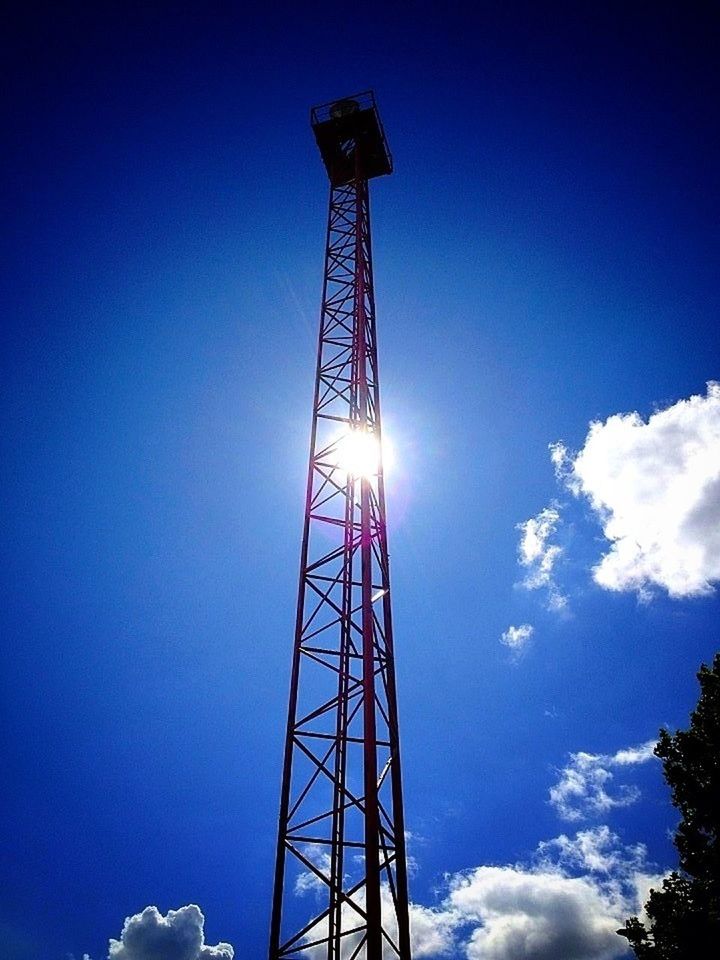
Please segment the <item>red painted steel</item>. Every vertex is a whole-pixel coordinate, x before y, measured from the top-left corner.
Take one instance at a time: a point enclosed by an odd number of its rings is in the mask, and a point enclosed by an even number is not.
[[[391,164],[372,94],[342,101],[313,111],[313,124],[338,120],[338,143],[328,148],[331,186],[300,577],[282,783],[269,960],[365,960],[410,959],[407,878],[384,484],[381,449],[381,423],[366,151],[376,172],[380,147]],[[350,468],[342,461],[348,438],[360,435],[366,447],[376,447],[377,461],[368,471]],[[333,175],[332,158],[341,148],[344,168],[350,159],[354,176]],[[361,116],[360,135],[354,139],[346,117]],[[382,144],[367,138],[369,129],[381,132]],[[372,124],[360,115],[369,108],[376,114]]]

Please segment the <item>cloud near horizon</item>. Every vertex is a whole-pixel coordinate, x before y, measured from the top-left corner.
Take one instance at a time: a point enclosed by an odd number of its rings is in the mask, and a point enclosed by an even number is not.
[[[624,784],[616,785],[614,772],[622,768],[645,763],[654,758],[655,740],[621,750],[613,754],[593,754],[581,751],[569,754],[569,763],[559,771],[561,777],[549,790],[550,803],[562,819],[572,822],[580,821],[592,816],[603,815],[614,808],[628,806],[640,799],[640,792],[636,786]]]
[[[447,895],[440,908],[426,913],[427,928],[435,937],[429,949],[412,913],[414,955],[420,957],[464,956],[468,960],[595,960],[613,960],[627,953],[627,943],[615,931],[631,915],[639,912],[651,886],[659,886],[662,877],[647,865],[645,846],[626,847],[606,825],[580,832],[573,838],[563,835],[540,844],[528,863],[482,866],[446,877]]]
[[[230,944],[222,942],[213,947],[204,943],[204,916],[197,904],[190,904],[175,910],[170,910],[164,917],[155,906],[148,906],[142,912],[126,918],[119,940],[109,939],[109,960],[208,960],[234,960],[234,949]]]
[[[694,395],[655,413],[645,421],[638,412],[616,414],[603,421],[592,422],[583,447],[576,455],[559,442],[549,446],[559,480],[577,497],[586,497],[611,546],[592,570],[594,579],[602,588],[615,591],[636,591],[642,600],[651,599],[653,587],[663,588],[673,599],[713,593],[713,584],[720,581],[720,383],[709,381],[706,396]]]

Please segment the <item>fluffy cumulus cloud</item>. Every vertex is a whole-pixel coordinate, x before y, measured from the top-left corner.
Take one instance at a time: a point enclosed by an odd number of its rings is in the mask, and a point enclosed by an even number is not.
[[[580,821],[589,817],[603,815],[615,807],[625,807],[635,802],[641,796],[636,786],[618,782],[617,774],[634,765],[645,763],[652,759],[655,741],[649,741],[640,745],[620,750],[613,754],[593,754],[585,752],[572,753],[566,766],[560,770],[559,780],[549,789],[550,801],[560,817],[568,821]]]
[[[140,913],[126,918],[120,940],[111,939],[109,945],[109,960],[233,960],[234,950],[230,944],[221,942],[214,946],[206,945],[204,938],[204,917],[198,905],[192,904],[170,911],[164,917],[155,906],[148,906]]]
[[[650,886],[658,886],[662,878],[647,867],[644,846],[627,847],[605,826],[580,832],[573,838],[564,835],[541,844],[528,863],[480,867],[448,877],[448,892],[441,909],[430,912],[429,925],[441,923],[444,934],[438,947],[415,955],[426,957],[446,955],[449,951],[468,960],[596,960],[612,960],[626,953],[627,943],[615,933],[626,917],[637,911]],[[423,948],[422,938],[415,935],[415,948]]]
[[[469,960],[553,960],[559,957],[569,960],[608,960],[625,951],[616,934],[617,920],[607,900],[593,882],[587,878],[565,876],[556,871],[528,871],[515,867],[480,867],[457,883],[450,899],[463,915],[481,922],[469,938],[466,953]]]
[[[522,624],[519,626],[509,626],[507,630],[502,633],[499,641],[510,649],[513,659],[518,659],[524,651],[534,632],[533,626],[529,624]]]
[[[543,509],[534,517],[516,526],[522,535],[518,546],[518,561],[527,571],[521,585],[531,590],[544,588],[547,592],[548,608],[557,611],[565,609],[567,605],[567,598],[559,589],[555,581],[553,572],[556,563],[562,555],[564,548],[551,541],[561,520],[558,510],[554,505]]]
[[[720,383],[709,382],[706,395],[691,396],[651,415],[646,421],[637,412],[616,414],[603,422],[592,422],[582,450],[572,455],[561,442],[551,446],[551,455],[559,477],[576,496],[586,498],[600,521],[610,547],[593,570],[594,579],[602,587],[616,591],[636,591],[644,599],[651,597],[653,588],[660,587],[676,598],[708,594],[720,577]]]

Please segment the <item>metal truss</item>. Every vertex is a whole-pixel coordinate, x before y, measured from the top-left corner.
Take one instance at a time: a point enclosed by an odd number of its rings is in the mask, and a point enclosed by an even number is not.
[[[381,438],[381,420],[367,179],[362,178],[358,158],[355,179],[331,188],[309,468],[282,789],[269,960],[388,960],[410,960],[407,880]]]

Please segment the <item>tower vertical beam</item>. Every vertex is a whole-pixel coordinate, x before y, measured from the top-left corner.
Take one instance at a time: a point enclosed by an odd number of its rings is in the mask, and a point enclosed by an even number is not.
[[[372,98],[368,107],[359,98],[332,105],[328,120],[314,116],[313,124],[331,182],[300,575],[283,768],[269,953],[269,960],[410,960],[407,880],[381,438],[381,423],[370,227],[368,177],[391,172],[391,163]]]
[[[367,935],[366,952],[367,960],[382,960],[382,932],[379,854],[379,811],[378,807],[375,686],[375,637],[372,602],[372,519],[369,478],[363,475],[360,480],[361,488],[361,553],[364,729],[365,853],[365,903],[367,914]],[[367,183],[363,176],[360,152],[356,150],[355,187],[355,243],[355,330],[358,346],[358,372],[359,422],[364,430],[369,423],[368,372],[367,354],[368,346],[365,284],[367,271],[367,249],[365,241],[369,217]]]

